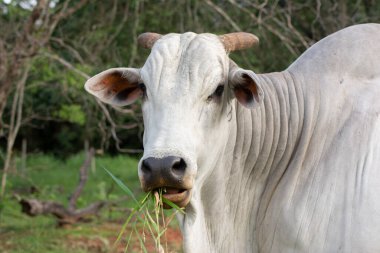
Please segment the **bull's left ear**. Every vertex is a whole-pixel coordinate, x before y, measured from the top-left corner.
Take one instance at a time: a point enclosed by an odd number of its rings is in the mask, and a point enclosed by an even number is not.
[[[122,106],[127,105],[132,103],[143,94],[143,88],[140,84],[142,83],[139,71],[138,69],[130,68],[113,68],[102,72],[96,75],[91,78],[85,83],[85,87],[86,91],[100,99],[103,102],[114,105],[118,106]]]
[[[242,69],[236,66],[235,66],[230,70],[229,77],[229,82],[230,86],[233,90],[236,98],[242,105],[250,109],[251,109],[259,105],[262,101],[264,97],[264,93],[261,86],[259,79],[255,73],[251,71]]]

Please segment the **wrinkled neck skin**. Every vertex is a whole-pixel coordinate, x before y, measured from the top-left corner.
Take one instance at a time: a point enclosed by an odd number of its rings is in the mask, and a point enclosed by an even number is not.
[[[231,103],[231,118],[228,125],[228,139],[221,144],[222,150],[210,175],[197,177],[191,203],[186,209],[186,215],[178,218],[185,238],[184,245],[185,252],[258,252],[257,240],[265,211],[269,204],[272,195],[286,169],[296,145],[301,131],[303,118],[303,96],[300,84],[295,82],[291,73],[285,71],[283,72],[259,75],[265,96],[261,105],[251,110],[245,108],[233,99]],[[199,165],[200,171],[203,165]]]

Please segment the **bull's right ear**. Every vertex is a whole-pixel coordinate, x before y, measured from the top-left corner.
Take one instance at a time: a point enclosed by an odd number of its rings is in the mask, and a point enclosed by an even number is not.
[[[255,73],[251,71],[242,69],[233,64],[229,74],[229,81],[230,85],[233,90],[236,99],[245,107],[250,109],[254,108],[262,103],[264,96],[263,90],[261,87],[260,81]]]
[[[122,106],[127,105],[132,103],[143,94],[143,87],[139,71],[138,69],[130,68],[113,68],[102,72],[96,75],[91,78],[85,83],[85,87],[86,91],[100,99],[103,102],[114,105],[118,106]]]

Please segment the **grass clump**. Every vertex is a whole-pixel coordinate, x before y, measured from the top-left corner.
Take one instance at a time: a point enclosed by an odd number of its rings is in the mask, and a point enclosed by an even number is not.
[[[174,203],[162,197],[162,189],[152,192],[146,193],[139,201],[135,196],[129,187],[124,184],[121,180],[116,177],[108,170],[104,168],[104,169],[124,192],[133,199],[135,205],[125,222],[114,244],[114,248],[124,236],[127,226],[132,226],[132,229],[127,237],[127,243],[125,248],[125,252],[129,252],[128,249],[133,234],[139,240],[141,251],[145,253],[148,252],[146,244],[147,235],[154,240],[154,245],[156,252],[167,252],[167,246],[168,242],[165,236],[169,225],[177,213],[181,213],[184,214],[184,208],[181,208]],[[168,215],[168,211],[164,211],[163,205],[166,204],[175,210]]]

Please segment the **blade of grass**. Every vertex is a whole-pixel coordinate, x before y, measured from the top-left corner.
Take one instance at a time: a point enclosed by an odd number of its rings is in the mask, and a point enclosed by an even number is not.
[[[147,250],[141,238],[140,233],[139,235],[137,228],[136,230],[136,226],[133,227],[133,228],[135,232],[137,235],[138,239],[140,243],[140,246],[144,253],[147,253]]]
[[[149,196],[151,196],[151,192],[148,192],[144,198],[142,199],[141,204],[141,205],[145,204],[148,199]]]
[[[115,245],[119,242],[127,227],[129,223],[133,216],[137,214],[137,213],[141,211],[141,209],[146,205],[144,204],[137,206],[134,208],[132,210],[125,223],[124,223],[122,228],[114,244]]]
[[[168,252],[168,247],[167,232],[166,234],[167,227],[165,219],[165,215],[163,207],[163,203],[160,207],[161,214],[162,218],[162,223],[164,227],[164,232],[165,232],[164,234],[165,238],[164,236],[165,244],[165,251]]]
[[[155,238],[154,232],[151,226],[151,221],[150,223],[148,219],[147,226],[148,228],[151,236],[154,240]],[[147,212],[148,212],[148,210],[144,210]]]
[[[124,253],[128,253],[127,252],[131,238],[132,238],[133,230],[131,230],[129,237],[127,241],[127,243],[125,248]]]
[[[156,218],[157,226],[158,227],[156,240],[157,242],[158,243],[156,245],[158,250],[160,245],[161,245],[160,238],[160,231],[159,218],[160,208],[162,197],[162,188],[160,188],[158,194],[156,191],[155,193],[156,199],[155,208],[154,210]]]
[[[162,198],[162,201],[166,204],[175,209],[183,214],[185,214],[185,212],[183,208],[181,208],[172,202],[164,198]]]
[[[118,244],[128,225],[131,219],[136,212],[135,209],[134,209],[128,217],[126,221],[123,225],[121,231],[120,231],[118,236],[115,242],[114,243],[112,248],[114,248],[114,246]]]
[[[147,209],[146,212],[147,213],[145,213],[149,220],[151,225],[153,226],[154,230],[158,233],[159,230],[158,225],[151,215]]]
[[[167,221],[167,225],[169,225],[175,216],[178,212],[178,210],[177,210],[171,214],[168,218]]]
[[[167,230],[167,228],[165,228],[156,236],[160,238],[163,236],[161,235],[164,235]]]
[[[140,204],[135,197],[133,193],[121,180],[117,178],[108,170],[104,167],[103,168],[112,178],[119,186],[122,190],[128,194],[136,203],[136,204],[140,205]]]

